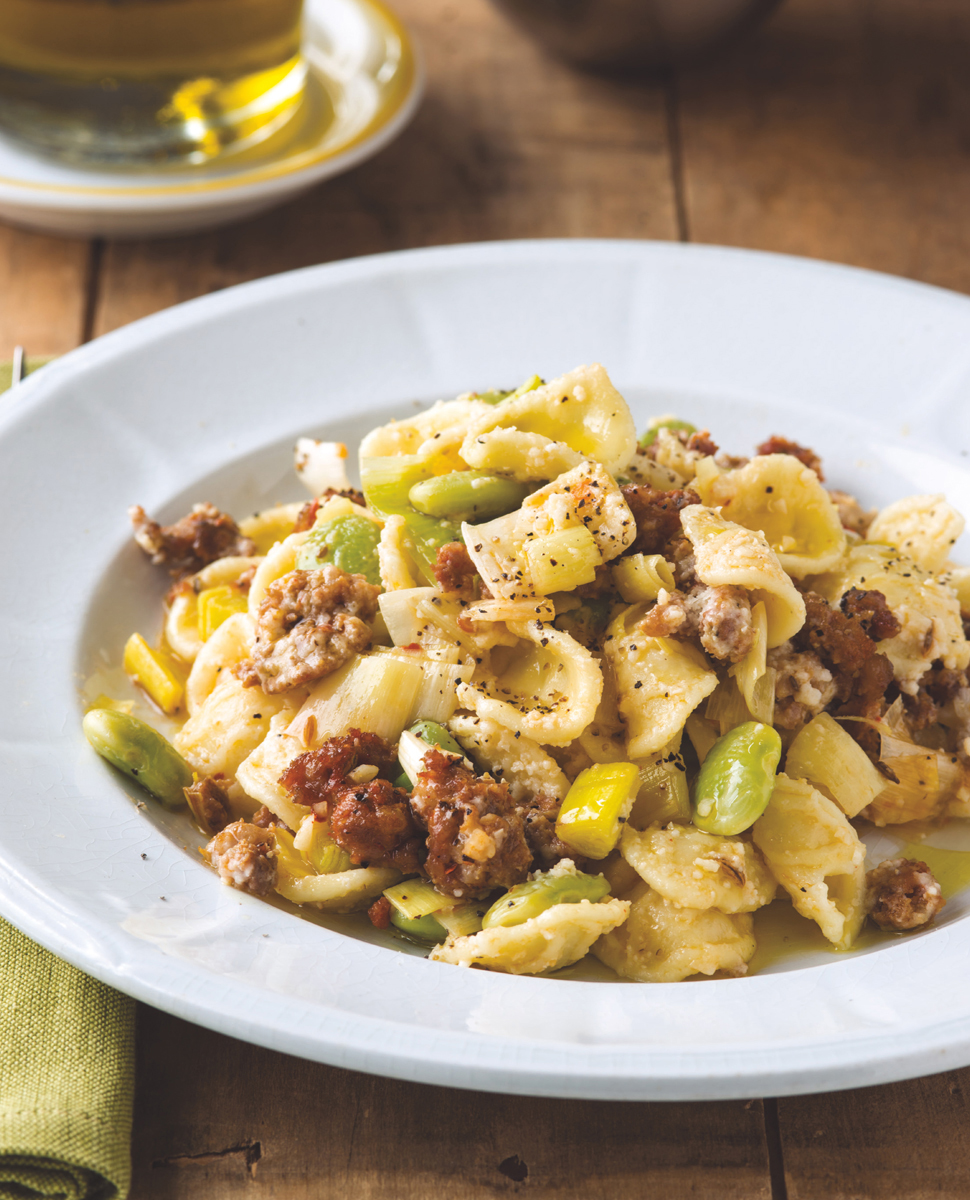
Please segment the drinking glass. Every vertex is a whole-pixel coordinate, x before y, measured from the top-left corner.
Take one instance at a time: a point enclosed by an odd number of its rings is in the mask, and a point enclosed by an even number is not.
[[[307,70],[300,46],[302,0],[0,0],[0,130],[39,151],[75,162],[128,167],[202,163],[254,147],[282,129],[298,113],[303,97]]]

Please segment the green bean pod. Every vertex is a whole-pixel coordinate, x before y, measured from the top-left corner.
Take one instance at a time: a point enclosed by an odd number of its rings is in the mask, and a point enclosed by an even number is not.
[[[95,708],[89,711],[83,719],[83,730],[90,744],[106,760],[138,783],[166,807],[172,809],[181,808],[185,803],[184,788],[193,784],[193,772],[189,765],[165,738],[145,722],[121,711]]]
[[[529,485],[504,476],[481,470],[465,470],[431,477],[414,484],[409,491],[409,501],[414,508],[428,516],[455,521],[478,523],[507,514],[518,508],[531,490]]]
[[[369,583],[381,585],[381,578],[377,548],[380,541],[380,527],[367,517],[350,514],[334,518],[311,530],[297,557],[297,568],[301,570],[314,570],[329,562],[350,574],[361,574]]]
[[[772,726],[750,721],[737,726],[717,740],[705,758],[696,781],[692,817],[694,825],[708,833],[733,837],[751,827],[767,807],[774,785],[782,750],[781,738]]]
[[[676,418],[657,419],[650,422],[647,429],[639,440],[640,448],[645,449],[655,442],[660,429],[668,429],[674,431],[681,431],[692,434],[697,432],[697,428],[689,422]]]
[[[416,918],[409,918],[395,909],[391,910],[390,923],[407,936],[417,941],[424,942],[439,943],[445,941],[448,932],[432,914]]]
[[[602,900],[610,893],[610,885],[602,875],[593,876],[581,873],[557,876],[550,872],[538,875],[535,879],[515,886],[493,904],[482,920],[483,929],[520,925],[558,904],[572,904],[587,900],[594,903]]]

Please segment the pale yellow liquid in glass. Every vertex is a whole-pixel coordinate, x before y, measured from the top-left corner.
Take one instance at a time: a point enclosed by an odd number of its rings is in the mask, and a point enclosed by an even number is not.
[[[123,164],[205,161],[228,151],[246,149],[276,132],[297,113],[303,94],[305,67],[299,53],[302,0],[0,0],[0,126],[43,150],[69,158]]]

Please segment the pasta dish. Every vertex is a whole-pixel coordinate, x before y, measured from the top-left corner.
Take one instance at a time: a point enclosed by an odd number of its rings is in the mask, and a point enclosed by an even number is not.
[[[850,950],[867,920],[890,933],[925,927],[945,904],[943,888],[920,857],[868,863],[860,829],[970,817],[970,571],[949,561],[964,520],[940,495],[914,495],[868,513],[850,493],[829,489],[814,451],[773,435],[749,457],[735,457],[680,417],[656,416],[642,433],[603,367],[592,364],[545,383],[536,376],[513,391],[470,393],[370,431],[360,445],[360,491],[350,487],[342,444],[300,439],[295,468],[313,498],[237,520],[206,502],[169,527],[132,508],[136,542],[171,577],[159,639],[133,632],[124,649],[124,669],[157,709],[180,722],[170,741],[122,701],[101,695],[83,720],[91,745],[166,807],[185,807],[208,840],[202,856],[228,886],[370,921],[427,948],[431,960],[522,974],[553,973],[591,954],[623,978],[649,983],[745,972],[756,951],[755,911],[787,904],[838,950]]]

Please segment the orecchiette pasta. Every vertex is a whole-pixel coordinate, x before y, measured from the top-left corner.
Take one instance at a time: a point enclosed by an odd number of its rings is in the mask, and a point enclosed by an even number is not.
[[[803,915],[815,921],[827,939],[842,950],[851,947],[864,919],[865,867],[865,849],[854,829],[837,806],[805,781],[793,780],[780,773],[767,810],[754,825],[753,836],[771,871],[791,897],[793,905]]]
[[[804,600],[762,534],[734,522],[703,506],[688,506],[680,513],[683,528],[694,548],[697,578],[710,586],[736,586],[746,588],[754,602],[764,602],[767,614],[767,648],[774,648],[798,632],[805,620]]]
[[[744,467],[710,475],[702,481],[695,478],[695,487],[706,505],[721,508],[724,517],[764,536],[785,572],[798,579],[830,569],[838,563],[845,550],[846,538],[836,506],[814,472],[789,454],[771,454],[753,457]]]
[[[631,904],[628,918],[622,925],[601,937],[593,946],[594,955],[622,976],[647,983],[677,982],[696,974],[711,975],[720,972],[742,976],[756,949],[752,918],[749,914],[725,914],[714,908],[700,910],[681,907],[664,898],[643,881],[624,896]]]
[[[789,903],[839,951],[852,946],[868,910],[880,926],[915,930],[934,918],[945,898],[923,862],[889,860],[867,876],[861,829],[970,816],[970,571],[949,561],[964,521],[939,495],[908,497],[871,518],[847,491],[826,492],[816,454],[775,434],[750,459],[721,455],[710,434],[673,415],[651,419],[639,444],[628,405],[596,363],[545,383],[535,375],[514,391],[473,392],[373,430],[361,443],[361,494],[351,489],[344,443],[299,440],[296,467],[314,500],[274,506],[239,522],[206,503],[169,527],[132,508],[137,543],[168,573],[162,640],[131,634],[123,666],[140,691],[120,700],[99,693],[84,722],[91,745],[169,807],[184,799],[208,840],[201,855],[229,886],[334,913],[362,912],[379,931],[423,945],[436,961],[524,975],[555,972],[591,953],[621,978],[646,983],[746,973],[768,905]],[[169,742],[132,714],[144,696],[181,725]]]

